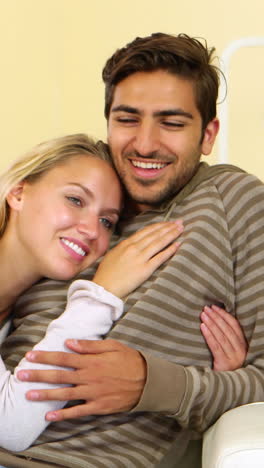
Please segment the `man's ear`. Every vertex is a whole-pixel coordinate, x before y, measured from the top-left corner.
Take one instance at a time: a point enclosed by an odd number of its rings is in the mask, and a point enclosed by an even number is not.
[[[219,130],[219,122],[218,118],[216,118],[209,122],[205,129],[201,147],[201,151],[203,155],[209,155],[211,152],[213,148],[214,143]]]
[[[25,182],[21,181],[22,182],[17,183],[10,191],[6,197],[7,202],[10,208],[15,209],[13,210],[19,211],[22,205],[23,198],[23,194]]]

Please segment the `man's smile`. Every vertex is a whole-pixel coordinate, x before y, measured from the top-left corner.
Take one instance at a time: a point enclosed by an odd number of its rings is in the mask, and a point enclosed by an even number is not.
[[[134,160],[130,160],[133,166],[145,169],[161,169],[167,166],[168,164],[169,163],[153,162],[149,162]]]

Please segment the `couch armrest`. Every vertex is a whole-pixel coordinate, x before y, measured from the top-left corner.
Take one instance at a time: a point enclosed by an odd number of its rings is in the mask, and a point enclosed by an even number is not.
[[[203,440],[202,467],[207,468],[263,468],[264,464],[264,402],[260,402],[241,406],[233,409],[227,412],[220,417],[218,421],[205,432]]]

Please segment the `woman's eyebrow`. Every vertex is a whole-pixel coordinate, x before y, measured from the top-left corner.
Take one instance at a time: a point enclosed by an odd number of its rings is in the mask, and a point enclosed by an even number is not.
[[[95,194],[87,187],[82,184],[74,182],[69,182],[69,185],[76,186],[82,189],[89,197],[94,198],[95,198]],[[104,212],[107,213],[116,214],[119,218],[121,211],[121,210],[115,208],[109,207],[110,208],[105,208]]]
[[[113,214],[118,216],[119,218],[120,216],[121,211],[115,208],[106,208],[104,211],[105,214]]]
[[[75,186],[81,188],[88,196],[93,197],[94,197],[94,193],[87,187],[82,184],[75,182],[68,182],[68,185]]]

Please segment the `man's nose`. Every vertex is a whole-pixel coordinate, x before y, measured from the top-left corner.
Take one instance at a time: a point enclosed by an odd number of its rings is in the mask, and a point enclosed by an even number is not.
[[[90,215],[85,219],[80,220],[79,224],[78,225],[78,232],[79,232],[85,235],[88,239],[93,240],[97,239],[99,235],[99,228],[100,222],[98,216],[94,215]]]
[[[160,146],[159,137],[159,131],[156,126],[150,123],[143,123],[136,129],[136,133],[133,144],[134,150],[139,154],[146,157],[159,150]]]

